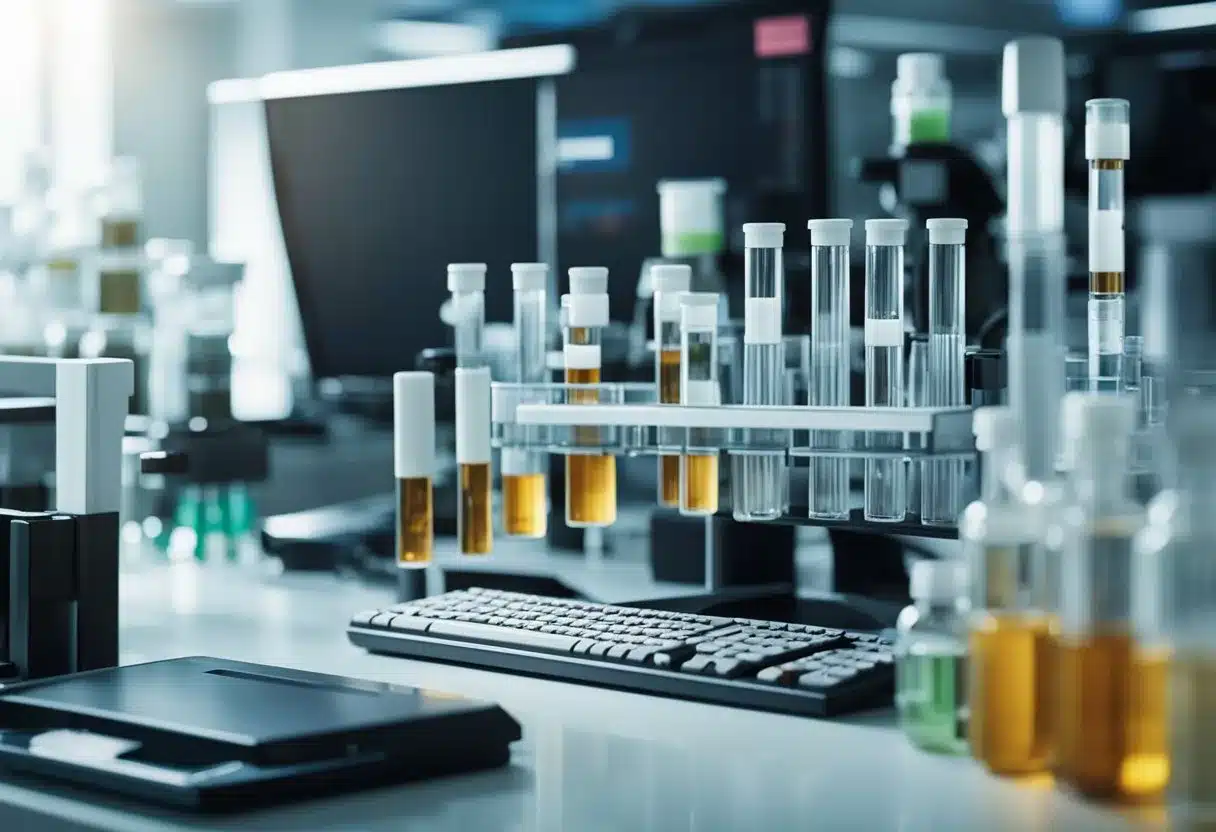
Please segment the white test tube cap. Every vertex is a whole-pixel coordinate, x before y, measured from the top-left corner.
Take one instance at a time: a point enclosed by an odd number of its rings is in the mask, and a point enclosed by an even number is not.
[[[907,220],[896,218],[867,219],[865,223],[866,239],[866,246],[901,246],[905,244],[909,224]]]
[[[689,291],[691,285],[692,273],[691,266],[684,264],[657,264],[650,267],[650,274],[653,291],[669,293]]]
[[[930,245],[964,245],[966,241],[967,220],[959,218],[931,218],[926,221],[926,226],[928,234]]]
[[[1020,438],[1018,421],[1015,413],[1009,406],[995,406],[975,409],[973,416],[973,431],[976,441],[976,449],[981,452],[987,452],[999,447],[1006,447],[1016,444]]]
[[[1126,160],[1130,158],[1130,106],[1128,100],[1111,98],[1090,99],[1086,104],[1085,148],[1087,160]]]
[[[572,267],[568,269],[568,274],[571,296],[588,295],[599,295],[607,293],[609,270],[605,267]]]
[[[1078,438],[1089,443],[1125,442],[1136,427],[1136,397],[1124,394],[1087,395],[1081,404],[1081,431]]]
[[[745,248],[783,248],[785,225],[781,223],[745,223],[743,228]]]
[[[901,87],[916,88],[931,85],[944,78],[944,63],[943,56],[938,53],[904,53],[897,56],[897,82]]]
[[[454,263],[447,266],[447,287],[450,292],[484,292],[487,268],[485,263]]]
[[[913,562],[912,566],[909,585],[910,597],[915,601],[944,603],[953,601],[965,592],[963,577],[965,573],[962,565],[952,560],[936,560],[924,559]]]
[[[845,218],[832,218],[828,219],[816,219],[808,220],[807,227],[810,234],[810,245],[815,246],[848,246],[850,242],[853,225],[853,220]]]
[[[512,273],[512,283],[514,291],[539,291],[547,289],[549,268],[546,263],[513,263],[510,268]]]
[[[492,457],[491,440],[492,384],[490,368],[485,367],[471,368],[457,368],[455,374],[455,422],[457,462],[461,464],[481,464],[490,462]]]
[[[684,327],[689,328],[717,330],[718,322],[719,294],[710,292],[686,292],[680,296],[681,312],[681,320]]]
[[[1066,91],[1065,54],[1062,41],[1053,37],[1033,36],[1013,40],[1004,46],[1002,73],[1002,112],[1007,117],[1020,113],[1042,113],[1062,115],[1065,111]]]
[[[430,371],[397,372],[393,378],[394,402],[394,474],[398,479],[427,478],[433,476],[435,468],[435,413],[434,376]]]

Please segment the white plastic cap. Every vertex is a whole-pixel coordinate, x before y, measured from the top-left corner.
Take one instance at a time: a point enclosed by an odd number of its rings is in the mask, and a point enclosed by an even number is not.
[[[1017,417],[1014,411],[1006,406],[976,408],[973,415],[973,432],[975,436],[977,451],[986,452],[999,447],[1007,447],[1017,443],[1020,439]]]
[[[690,289],[692,274],[691,266],[683,264],[656,264],[651,267],[650,272],[653,292],[686,292]]]
[[[448,290],[452,292],[471,292],[484,291],[487,266],[483,263],[454,263],[447,266],[447,282]]]
[[[865,222],[866,238],[866,244],[873,246],[901,246],[905,244],[909,224],[907,220],[896,218],[884,218],[882,219],[870,219]]]
[[[944,61],[942,55],[935,53],[907,53],[897,56],[897,84],[910,88],[928,86],[944,78]]]
[[[781,223],[748,223],[743,225],[743,229],[746,248],[783,248],[785,225]]]
[[[414,371],[396,373],[393,378],[394,388],[394,468],[395,476],[400,479],[427,478],[433,476],[435,467],[435,411],[434,376],[431,372]]]
[[[844,246],[849,245],[854,221],[850,219],[830,218],[832,219],[813,219],[808,221],[807,225],[810,236],[810,245],[815,246]]]
[[[716,332],[718,325],[719,294],[709,292],[685,292],[680,296],[681,316],[682,323],[686,328],[711,329]]]
[[[926,220],[926,225],[930,245],[963,245],[966,241],[967,220],[958,218],[934,218]]]
[[[1115,160],[1126,160],[1130,158],[1130,103],[1123,99],[1103,98],[1086,101],[1086,119],[1085,136],[1086,158],[1090,160],[1104,159]]]
[[[655,187],[660,196],[667,195],[704,194],[708,196],[719,196],[726,191],[726,180],[719,178],[711,178],[707,179],[677,179],[660,180]]]
[[[570,295],[578,295],[607,294],[607,289],[609,272],[606,267],[572,267],[568,271],[570,290]]]
[[[1002,110],[1006,117],[1019,113],[1038,113],[1063,114],[1065,110],[1066,91],[1065,55],[1062,40],[1049,37],[1025,37],[1007,43],[1004,48],[1002,74]]]
[[[513,289],[517,291],[539,291],[547,288],[549,268],[546,263],[515,263],[511,265]]]
[[[950,602],[958,598],[965,590],[963,578],[965,573],[962,565],[952,560],[930,560],[924,559],[913,562],[911,571],[909,588],[911,598],[916,601],[937,602]]]

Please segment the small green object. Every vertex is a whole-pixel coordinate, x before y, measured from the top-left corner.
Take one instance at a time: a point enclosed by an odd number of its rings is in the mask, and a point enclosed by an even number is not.
[[[966,689],[967,660],[963,654],[951,651],[938,652],[917,644],[910,652],[898,656],[896,670],[896,701],[902,728],[914,744],[927,750],[950,753],[965,753],[967,749],[967,712]]]
[[[724,238],[721,232],[703,232],[668,233],[663,235],[662,244],[662,256],[670,258],[675,258],[718,253],[724,249]]]
[[[910,118],[909,132],[911,144],[932,143],[947,143],[950,139],[950,112],[945,109],[926,109],[913,112]]]
[[[228,497],[229,513],[229,533],[235,538],[253,531],[256,523],[256,507],[252,496],[244,484],[232,484],[229,489]]]

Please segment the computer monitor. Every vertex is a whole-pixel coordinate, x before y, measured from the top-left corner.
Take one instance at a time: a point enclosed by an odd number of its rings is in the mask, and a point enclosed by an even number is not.
[[[538,232],[538,78],[566,70],[573,64],[573,49],[519,50],[473,56],[269,75],[263,82],[270,163],[285,247],[313,378],[385,377],[412,366],[420,350],[450,344],[450,330],[440,321],[440,307],[448,296],[444,269],[449,262],[486,262],[489,267],[486,303],[488,320],[511,320],[510,263],[537,260],[542,250]]]

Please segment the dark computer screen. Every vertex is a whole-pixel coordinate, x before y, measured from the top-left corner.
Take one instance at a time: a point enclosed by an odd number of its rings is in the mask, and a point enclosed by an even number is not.
[[[451,262],[488,263],[487,320],[511,319],[510,263],[538,259],[536,80],[524,79],[270,99],[266,103],[270,160],[286,251],[299,304],[306,344],[315,379],[354,376],[386,377],[399,370],[412,368],[419,350],[449,344],[450,331],[439,319],[440,304],[447,298],[446,265]]]

